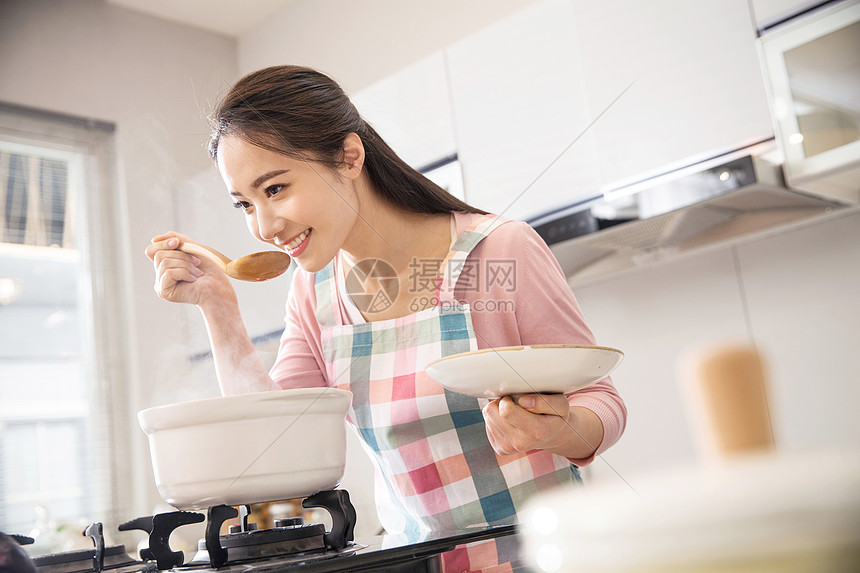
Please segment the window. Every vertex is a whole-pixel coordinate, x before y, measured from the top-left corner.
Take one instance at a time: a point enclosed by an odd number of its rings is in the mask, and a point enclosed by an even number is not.
[[[118,335],[125,326],[119,298],[108,287],[118,283],[116,255],[101,237],[116,236],[117,204],[105,190],[111,178],[112,127],[106,124],[58,116],[0,104],[0,531],[36,536],[39,552],[59,551],[57,530],[65,524],[79,525],[79,521],[111,521],[116,519],[122,470],[121,428],[114,424],[113,404],[122,402],[123,354]]]

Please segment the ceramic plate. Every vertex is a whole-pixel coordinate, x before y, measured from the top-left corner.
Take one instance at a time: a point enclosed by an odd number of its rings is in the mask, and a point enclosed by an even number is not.
[[[453,355],[430,363],[425,367],[428,375],[448,390],[480,398],[492,398],[530,393],[568,393],[590,385],[608,376],[622,360],[624,354],[617,349],[599,346],[567,345],[534,345],[488,349]]]

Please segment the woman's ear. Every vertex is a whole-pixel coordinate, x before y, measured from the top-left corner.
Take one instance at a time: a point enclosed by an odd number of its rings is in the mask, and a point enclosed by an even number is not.
[[[365,157],[365,152],[363,144],[360,137],[355,133],[349,133],[344,140],[343,145],[344,174],[351,179],[355,179],[361,174]]]

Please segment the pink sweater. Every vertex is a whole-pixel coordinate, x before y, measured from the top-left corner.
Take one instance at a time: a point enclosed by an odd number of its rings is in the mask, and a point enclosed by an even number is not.
[[[502,269],[511,269],[514,282],[499,280],[488,286],[484,280],[479,289],[461,288],[463,276],[455,292],[457,299],[469,303],[479,349],[536,344],[595,344],[594,337],[584,320],[577,302],[554,256],[539,235],[526,223],[510,222],[499,227],[473,249],[467,261],[497,261]],[[321,327],[315,316],[316,302],[314,287],[314,274],[296,269],[286,307],[286,327],[280,342],[278,357],[270,373],[276,385],[283,388],[327,386],[321,343]],[[599,382],[569,395],[570,404],[587,408],[595,412],[603,424],[604,438],[596,453],[600,454],[619,440],[626,423],[626,407],[609,377]],[[455,213],[458,234],[466,230],[476,215]],[[338,310],[344,324],[352,324],[341,301]],[[594,461],[592,457],[570,461],[582,467]],[[495,305],[486,302],[509,301],[513,304]]]

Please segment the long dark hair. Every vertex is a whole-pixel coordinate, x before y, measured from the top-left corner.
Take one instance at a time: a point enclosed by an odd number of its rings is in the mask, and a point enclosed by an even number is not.
[[[212,158],[217,159],[218,145],[222,135],[237,136],[260,147],[296,158],[309,154],[316,160],[332,169],[343,166],[343,142],[350,133],[357,133],[365,148],[364,169],[373,187],[384,200],[407,212],[434,214],[458,211],[480,213],[484,212],[456,198],[404,162],[360,115],[343,90],[334,80],[315,70],[300,66],[284,65],[265,68],[247,75],[238,81],[221,101],[209,119],[213,129],[208,148]]]

